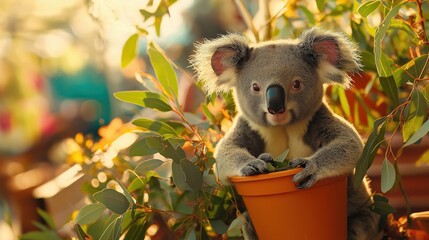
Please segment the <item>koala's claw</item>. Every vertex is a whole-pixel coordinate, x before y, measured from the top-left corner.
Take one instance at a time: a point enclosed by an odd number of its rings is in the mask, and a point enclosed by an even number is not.
[[[294,168],[299,167],[303,167],[304,169],[293,177],[293,182],[297,183],[297,188],[303,189],[308,188],[314,185],[314,184],[317,180],[316,175],[317,170],[317,166],[313,161],[304,159],[295,159],[290,162],[291,167]]]
[[[260,159],[266,162],[266,163],[270,163],[274,162],[274,160],[272,156],[270,154],[266,153],[263,153],[259,155],[258,158],[259,159]]]
[[[255,159],[253,160],[248,162],[241,170],[242,175],[244,176],[248,176],[255,175],[263,173],[268,173],[267,164],[264,160],[259,159]]]

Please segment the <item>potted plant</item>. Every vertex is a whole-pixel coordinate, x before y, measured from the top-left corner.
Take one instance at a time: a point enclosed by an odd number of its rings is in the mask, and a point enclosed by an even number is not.
[[[312,187],[308,189],[298,189],[292,181],[292,177],[302,169],[297,168],[253,176],[239,177],[233,177],[231,179],[238,192],[242,197],[259,239],[347,239],[347,176],[342,176],[321,180]]]

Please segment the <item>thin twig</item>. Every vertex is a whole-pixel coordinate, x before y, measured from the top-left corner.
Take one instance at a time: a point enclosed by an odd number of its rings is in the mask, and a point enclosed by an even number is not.
[[[234,2],[239,11],[240,14],[244,20],[247,26],[254,36],[256,41],[258,42],[260,41],[258,32],[253,23],[253,21],[252,17],[246,8],[242,0],[234,0]]]

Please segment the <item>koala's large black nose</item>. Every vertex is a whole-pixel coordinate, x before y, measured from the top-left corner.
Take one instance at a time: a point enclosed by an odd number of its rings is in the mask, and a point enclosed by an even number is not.
[[[267,101],[268,107],[268,112],[271,114],[280,114],[284,112],[285,112],[285,93],[283,87],[282,87],[278,85],[273,85],[269,87],[268,88],[266,94]]]

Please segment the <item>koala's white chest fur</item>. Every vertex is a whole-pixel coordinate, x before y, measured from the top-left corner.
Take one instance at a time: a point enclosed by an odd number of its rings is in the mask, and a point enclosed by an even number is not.
[[[314,153],[313,149],[304,142],[303,138],[308,125],[308,121],[302,121],[298,123],[286,126],[281,126],[267,127],[259,126],[254,124],[250,124],[251,128],[258,132],[261,135],[265,142],[265,152],[270,154],[274,157],[276,157],[282,153],[287,149],[289,149],[289,153],[286,159],[291,159],[299,157],[309,157]]]

